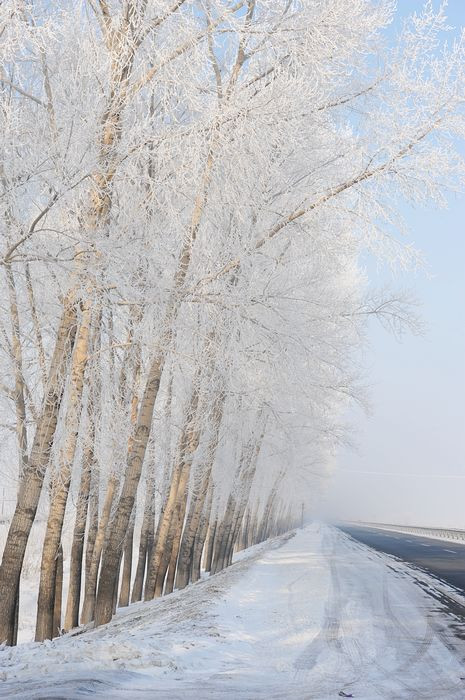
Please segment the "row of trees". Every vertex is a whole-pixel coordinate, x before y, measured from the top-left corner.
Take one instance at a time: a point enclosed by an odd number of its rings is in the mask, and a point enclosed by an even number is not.
[[[364,0],[69,0],[60,3],[5,0],[0,7],[0,96],[2,153],[0,211],[2,233],[0,330],[3,451],[2,470],[17,483],[17,501],[5,541],[0,574],[0,641],[15,644],[20,606],[19,587],[25,552],[37,512],[45,517],[37,611],[36,640],[48,639],[83,622],[108,623],[118,605],[162,595],[199,579],[202,569],[215,573],[229,564],[235,551],[300,523],[301,505],[318,495],[335,447],[346,435],[340,416],[349,400],[359,397],[357,356],[366,319],[373,314],[397,330],[412,321],[400,296],[370,293],[357,260],[366,248],[407,265],[415,261],[415,252],[397,240],[399,199],[442,201],[444,187],[460,185],[464,167],[454,147],[463,134],[464,54],[461,40],[442,48],[445,16],[427,5],[423,13],[410,19],[395,43],[383,44],[383,31],[392,20],[392,2]],[[64,559],[66,607],[61,611]],[[64,538],[64,524],[71,523],[72,537]]]

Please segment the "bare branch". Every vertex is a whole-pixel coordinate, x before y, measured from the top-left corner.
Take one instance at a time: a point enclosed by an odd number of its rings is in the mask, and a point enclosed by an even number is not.
[[[8,86],[18,93],[42,107],[46,108],[46,104],[40,99],[33,95],[29,93],[19,86],[13,83],[7,78],[3,75],[0,75],[0,82]]]

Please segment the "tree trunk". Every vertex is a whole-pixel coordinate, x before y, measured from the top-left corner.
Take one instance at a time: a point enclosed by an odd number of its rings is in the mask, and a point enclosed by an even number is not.
[[[79,490],[70,560],[70,571],[67,603],[64,627],[65,632],[79,625],[79,613],[82,579],[82,568],[86,525],[91,483],[91,473],[94,451],[94,426],[91,415],[89,418],[90,422],[88,436],[89,441],[84,450],[83,460]]]
[[[183,528],[187,502],[187,494],[191,464],[189,461],[184,467],[178,488],[177,496],[177,500],[173,522],[173,536],[171,546],[171,556],[165,590],[166,594],[173,592],[178,555]]]
[[[95,619],[96,625],[104,624],[112,618],[112,604],[114,584],[118,568],[121,548],[134,504],[144,457],[151,428],[154,407],[159,388],[164,359],[162,354],[152,364],[139,411],[137,423],[127,462],[127,468],[121,494],[112,527],[102,560],[101,575],[99,581],[95,609]]]
[[[85,590],[88,588],[90,571],[98,529],[99,501],[99,482],[98,471],[96,467],[95,454],[94,455],[94,464],[91,470],[91,480],[88,511],[88,519],[87,540],[85,550],[85,565],[84,576]],[[84,600],[86,596],[84,591]]]
[[[179,589],[185,588],[189,583],[192,560],[194,540],[197,532],[206,497],[208,486],[209,474],[205,473],[200,481],[192,491],[189,510],[186,520],[182,536],[182,540],[179,546],[179,552],[178,565],[176,577],[176,587]]]
[[[194,379],[193,385],[178,449],[178,457],[173,472],[164,510],[158,523],[156,541],[154,549],[148,568],[144,596],[146,601],[153,598],[156,590],[160,595],[160,579],[158,573],[163,557],[163,552],[165,548],[166,539],[168,535],[174,507],[175,507],[180,480],[187,463],[189,467],[199,440],[199,434],[197,428],[197,412],[199,400],[199,381],[202,368],[198,367]]]
[[[141,530],[138,556],[138,560],[131,598],[131,602],[137,602],[141,600],[142,596],[144,578],[147,562],[150,558],[151,548],[153,544],[154,526],[154,511],[155,483],[154,466],[151,464],[150,473],[147,478],[143,520]]]
[[[14,624],[12,640],[11,644],[14,646],[17,645],[18,630],[19,614],[20,596],[19,583],[18,586],[15,602],[14,617]]]
[[[234,498],[230,493],[223,523],[221,538],[217,555],[215,551],[215,558],[212,572],[215,573],[229,565],[232,560],[234,545],[247,503],[254,476],[263,439],[266,425],[266,418],[263,423],[261,435],[253,442],[249,442],[244,448],[241,457],[240,465],[237,474],[238,485],[233,491],[237,490],[240,495],[238,499]]]
[[[89,512],[89,522],[85,562],[85,575],[87,580],[98,524],[98,478],[95,451],[96,434],[95,425],[100,399],[100,377],[98,373],[98,365],[91,368],[92,374],[89,383],[89,393],[87,405],[87,433],[83,450],[82,467],[72,545],[70,563],[70,572],[66,613],[64,627],[65,631],[78,626],[82,583],[82,574],[85,534],[87,519]],[[102,315],[102,311],[100,307],[95,315],[94,330],[91,345],[93,353],[98,353],[100,346]]]
[[[179,556],[176,588],[184,588],[189,582],[190,574],[192,569],[194,548],[194,540],[199,528],[199,523],[203,512],[211,478],[211,474],[218,446],[220,429],[223,416],[225,397],[224,392],[220,392],[214,401],[212,434],[208,443],[206,464],[203,465],[203,472],[199,466],[194,482],[189,513],[184,530]]]
[[[235,517],[231,533],[230,542],[228,543],[228,547],[227,566],[231,565],[234,552],[236,551],[236,545],[241,531],[244,515],[245,510],[245,506],[239,506],[238,511],[235,515]]]
[[[87,364],[91,314],[90,304],[87,300],[83,305],[81,321],[76,339],[72,362],[68,404],[65,422],[65,444],[60,452],[58,473],[53,480],[49,513],[43,547],[37,611],[35,641],[41,641],[52,638],[53,632],[53,614],[54,592],[52,585],[55,561],[60,544],[63,524],[80,422],[85,369]]]
[[[81,616],[81,624],[86,624],[94,619],[95,600],[96,594],[98,573],[102,550],[111,513],[112,506],[116,490],[119,484],[119,478],[113,473],[109,479],[101,516],[98,526],[94,545],[92,549],[92,557],[88,567],[88,573],[86,577],[84,600],[83,608]]]
[[[55,563],[54,582],[53,620],[52,637],[60,636],[62,630],[61,622],[62,614],[62,604],[63,582],[63,549],[60,543]]]
[[[158,597],[162,595],[166,575],[169,565],[172,551],[175,523],[177,516],[178,492],[185,467],[184,463],[178,460],[174,470],[166,504],[162,515],[162,519],[157,530],[156,546],[153,559],[150,563],[154,571],[154,577],[155,579],[153,587],[146,595],[146,600],[154,597]]]
[[[112,615],[116,614],[118,599],[118,594],[120,579],[121,567],[122,555],[121,551],[117,569],[117,574],[115,578],[112,599]]]
[[[245,533],[248,527],[248,521],[250,518],[250,512],[249,508],[246,508],[244,513],[243,518],[238,530],[234,551],[237,552],[243,551],[245,538]]]
[[[65,300],[63,313],[60,322],[54,351],[49,372],[48,384],[27,467],[20,484],[16,506],[7,537],[0,569],[0,643],[13,644],[15,611],[20,578],[26,547],[36,512],[56,428],[63,392],[64,378],[74,342],[76,330],[76,312],[74,296],[71,292]]]
[[[141,536],[138,563],[132,596],[132,602],[140,601],[143,596],[145,571],[148,577],[149,566],[154,553],[155,529],[155,461],[153,458],[147,481],[147,487]],[[173,372],[171,367],[169,373],[166,402],[164,411],[165,425],[165,434],[167,441],[167,449],[164,458],[164,463],[161,492],[162,496],[162,505],[157,527],[157,541],[170,488],[171,454],[172,398]]]
[[[230,493],[223,518],[217,525],[215,536],[215,542],[212,562],[211,573],[214,574],[223,569],[225,565],[226,548],[230,532],[232,525],[232,521],[235,509],[235,501],[234,496]]]
[[[119,602],[119,607],[124,607],[128,606],[129,602],[132,568],[133,547],[135,516],[135,511],[133,513],[125,541],[123,556],[123,569]]]
[[[159,580],[161,585],[160,590],[156,584],[156,597],[162,594],[166,595],[173,592],[175,574],[177,561],[176,534],[179,527],[180,519],[180,513],[179,504],[177,503],[173,513],[172,520],[170,526],[169,534],[161,568],[157,577],[157,584]],[[163,589],[163,581],[165,585]]]
[[[218,516],[216,513],[213,523],[210,524],[208,530],[207,543],[207,547],[205,557],[205,572],[211,572],[212,567],[212,563],[215,545],[216,536],[217,532],[218,520]]]
[[[280,471],[276,478],[267,500],[258,530],[258,537],[260,542],[264,541],[268,536],[269,527],[271,516],[279,485],[282,480],[283,479],[285,471]]]
[[[247,548],[252,546],[257,543],[255,538],[257,525],[260,502],[257,500],[249,525],[247,534],[246,543]]]
[[[201,568],[202,556],[207,535],[212,502],[213,485],[210,478],[207,495],[193,546],[191,573],[191,581],[194,582],[200,579],[201,575]]]

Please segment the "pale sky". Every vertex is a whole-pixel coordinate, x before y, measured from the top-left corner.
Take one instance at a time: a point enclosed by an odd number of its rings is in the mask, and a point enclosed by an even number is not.
[[[424,337],[406,337],[401,344],[373,322],[369,333],[370,345],[365,357],[372,409],[370,418],[354,409],[349,416],[356,429],[357,453],[344,448],[339,454],[335,475],[325,503],[330,514],[345,519],[465,528],[465,196],[451,197],[449,211],[404,211],[415,246],[423,251],[429,266],[429,273],[397,275],[394,280],[388,270],[370,270],[370,278],[377,287],[391,279],[394,286],[412,289],[422,305],[421,313],[429,328]],[[451,0],[448,7],[452,25],[465,25],[465,1]],[[422,3],[413,1],[401,4],[403,10],[419,7]]]

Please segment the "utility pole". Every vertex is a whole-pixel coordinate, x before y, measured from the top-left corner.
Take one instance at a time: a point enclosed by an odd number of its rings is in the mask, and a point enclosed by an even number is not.
[[[303,529],[304,521],[304,504],[302,501],[301,508],[301,526]]]

